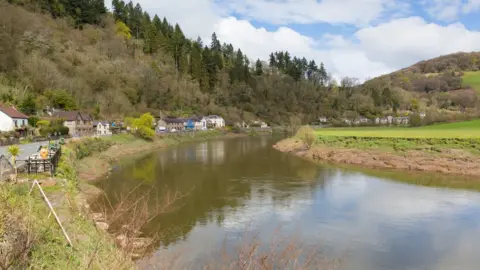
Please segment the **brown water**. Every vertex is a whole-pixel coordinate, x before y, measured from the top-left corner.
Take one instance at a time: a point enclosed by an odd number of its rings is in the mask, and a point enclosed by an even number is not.
[[[156,152],[134,160],[127,160],[116,165],[111,175],[97,185],[106,191],[113,204],[118,203],[118,198],[131,192],[137,197],[154,188],[161,198],[168,191],[178,191],[186,195],[172,212],[161,215],[152,220],[143,230],[147,234],[163,232],[153,254],[139,261],[140,268],[152,269],[170,255],[183,254],[179,266],[189,263],[197,270],[202,262],[212,260],[222,248],[238,245],[246,231],[257,236],[265,243],[269,243],[275,234],[293,235],[307,246],[321,246],[327,256],[343,258],[342,269],[477,269],[480,264],[480,193],[464,190],[418,186],[369,175],[364,173],[317,165],[288,154],[280,153],[272,148],[273,139],[265,137],[216,140],[185,145]],[[402,172],[394,176],[402,179]],[[157,198],[150,198],[152,205]]]

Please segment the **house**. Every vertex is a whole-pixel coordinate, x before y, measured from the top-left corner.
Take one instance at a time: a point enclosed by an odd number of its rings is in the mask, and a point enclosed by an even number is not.
[[[188,118],[193,121],[194,126],[194,130],[206,130],[207,128],[207,118],[205,117],[195,117],[196,116]]]
[[[158,131],[176,131],[183,130],[185,127],[185,120],[180,118],[173,118],[167,117],[169,118],[165,118],[161,119],[157,122],[156,129]]]
[[[421,112],[420,111],[419,116],[422,118],[426,117],[426,113],[425,112]]]
[[[371,121],[367,118],[362,116],[361,115],[358,119],[359,124],[365,124],[370,122]]]
[[[409,117],[407,116],[403,116],[401,117],[395,117],[394,119],[394,123],[398,125],[408,125],[409,123]]]
[[[77,136],[90,135],[94,134],[93,120],[91,116],[87,113],[78,111],[56,111],[52,113],[52,117],[65,120],[64,121],[63,125],[69,128],[69,135],[73,136]]]
[[[221,128],[225,126],[225,120],[220,116],[214,115],[210,115],[206,117],[207,119],[207,125],[209,125],[214,128]]]
[[[95,134],[100,136],[111,135],[112,133],[111,128],[110,130],[110,125],[108,122],[104,121],[98,121],[100,122],[95,122],[94,121],[93,126],[95,130]]]
[[[323,116],[319,116],[321,117],[318,117],[318,122],[321,124],[328,124],[329,122],[327,118],[328,117]]]
[[[189,119],[184,119],[184,129],[187,130],[194,130],[195,128],[195,123],[194,125],[195,121],[194,123],[195,120],[191,118],[187,118]]]
[[[377,117],[376,119],[375,117],[375,124],[381,125],[385,125],[389,123],[388,120],[388,118],[387,117],[383,117],[381,118]]]
[[[13,107],[5,106],[0,104],[0,131],[5,132],[12,131],[16,130],[22,133],[26,131],[26,127],[28,126],[28,116],[18,111]]]

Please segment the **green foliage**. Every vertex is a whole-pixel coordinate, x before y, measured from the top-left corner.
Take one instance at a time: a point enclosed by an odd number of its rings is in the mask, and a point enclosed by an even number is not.
[[[10,155],[12,160],[12,163],[14,166],[16,158],[20,153],[20,149],[18,145],[12,145],[8,147],[8,150],[7,150]]]
[[[129,40],[132,38],[131,31],[125,23],[121,21],[117,21],[115,25],[116,27],[116,34],[122,37],[126,40],[128,41]]]
[[[295,137],[299,139],[309,148],[313,147],[312,146],[315,142],[317,138],[317,136],[314,129],[309,126],[303,126],[296,132]]]
[[[63,90],[49,90],[45,92],[45,96],[47,97],[50,102],[51,106],[55,108],[62,109],[69,111],[77,109],[77,107],[75,99],[72,95],[65,90],[61,89]]]
[[[41,136],[48,136],[48,135],[52,136],[56,133],[64,136],[69,134],[69,128],[63,125],[64,120],[60,119],[58,119],[51,121],[52,122],[45,120],[41,120],[37,122],[37,126],[40,127],[39,132]]]
[[[412,127],[418,127],[422,125],[423,123],[422,124],[422,119],[419,114],[415,113],[413,114],[411,114],[409,118],[409,122]]]
[[[130,117],[125,118],[124,122],[127,126],[131,128],[131,131],[141,138],[145,139],[146,140],[153,140],[154,136],[155,136],[155,132],[153,129],[154,120],[153,116],[149,113],[145,113],[138,118],[134,118]]]
[[[38,122],[42,121],[38,118],[40,117],[34,116],[32,116],[28,118],[28,124],[32,127],[36,128],[38,124]]]
[[[104,151],[110,147],[114,144],[114,142],[107,140],[106,140],[99,138],[86,138],[79,141],[80,142],[73,143],[72,147],[75,153],[76,158],[78,159],[82,159],[91,155],[94,153],[96,153]]]
[[[35,99],[33,95],[28,95],[22,102],[20,106],[19,107],[20,111],[28,115],[33,115],[36,113],[37,109]]]

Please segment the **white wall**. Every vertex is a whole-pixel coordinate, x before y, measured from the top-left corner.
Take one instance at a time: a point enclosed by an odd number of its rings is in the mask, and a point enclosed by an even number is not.
[[[6,132],[14,130],[14,128],[13,119],[4,113],[0,111],[0,131],[5,132]]]

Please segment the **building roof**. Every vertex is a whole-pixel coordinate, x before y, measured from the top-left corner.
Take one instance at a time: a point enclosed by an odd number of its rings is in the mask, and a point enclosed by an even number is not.
[[[94,124],[92,125],[97,126],[99,124],[101,124],[105,126],[109,126],[110,125],[109,122],[105,121],[96,121],[92,123]]]
[[[185,121],[185,119],[179,118],[164,118],[161,120],[165,121],[165,122],[170,124],[175,123],[184,123]]]
[[[216,115],[210,115],[208,116],[207,117],[207,118],[212,119],[224,119],[220,116]]]
[[[79,112],[77,111],[56,111],[52,113],[52,117],[61,118],[67,121],[76,121],[79,114]]]
[[[85,121],[86,120],[92,120],[92,118],[88,113],[77,111],[62,111],[61,110],[53,112],[52,117],[61,118],[66,120],[67,121],[75,121],[77,120],[77,116],[80,115],[81,119]]]
[[[28,116],[18,111],[13,107],[3,106],[5,105],[0,105],[0,110],[8,116],[12,118],[15,118],[28,119]]]

